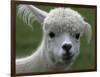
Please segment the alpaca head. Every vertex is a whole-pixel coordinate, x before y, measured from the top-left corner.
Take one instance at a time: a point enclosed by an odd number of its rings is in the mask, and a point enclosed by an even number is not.
[[[85,32],[88,36],[87,35],[88,39],[89,40],[90,40],[91,32],[90,24],[89,26],[84,20],[82,16],[77,12],[71,9],[67,8],[66,9],[64,8],[57,8],[52,10],[51,10],[47,17],[45,18],[43,23],[43,27],[45,42],[45,46],[50,55],[54,61],[59,62],[68,62],[75,59],[77,55],[78,55],[80,50],[79,51],[80,47],[80,38]]]
[[[19,15],[22,10],[24,7],[24,12],[26,16],[24,16],[24,21],[26,17],[27,19],[28,17],[28,22],[27,22],[30,26],[29,22],[32,21],[32,17],[34,14],[36,18],[42,25],[43,29],[43,33],[44,47],[45,51],[50,55],[48,56],[52,61],[57,62],[65,63],[71,61],[72,61],[76,58],[79,53],[80,45],[80,37],[85,34],[89,43],[91,36],[91,26],[85,21],[84,20],[84,19],[78,12],[73,10],[69,8],[57,8],[52,10],[48,13],[44,11],[39,9],[34,6],[24,5],[26,6],[21,7],[19,10]]]
[[[80,49],[79,51],[80,47],[80,38],[87,30],[88,37],[87,35],[89,41],[90,39],[91,33],[90,29],[91,31],[90,25],[87,25],[87,24],[84,20],[82,16],[77,12],[71,9],[67,8],[66,9],[62,8],[58,8],[51,10],[47,17],[44,19],[43,26],[44,35],[45,43],[46,50],[48,51],[52,60],[56,62],[67,62],[71,61],[75,59],[79,53]],[[87,27],[88,26],[90,27]]]

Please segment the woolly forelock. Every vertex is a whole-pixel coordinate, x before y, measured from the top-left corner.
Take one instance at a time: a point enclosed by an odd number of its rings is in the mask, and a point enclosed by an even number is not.
[[[43,25],[44,23],[44,29],[45,27],[47,31],[48,28],[49,30],[51,26],[52,29],[55,29],[55,31],[65,31],[65,30],[71,33],[71,34],[80,32],[81,34],[81,36],[84,32],[85,22],[83,18],[78,12],[73,10],[69,8],[56,8],[52,10],[51,10],[47,17],[45,19]]]

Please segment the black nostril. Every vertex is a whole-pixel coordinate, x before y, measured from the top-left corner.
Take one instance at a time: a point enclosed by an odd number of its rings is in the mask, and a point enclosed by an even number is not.
[[[73,46],[70,44],[64,44],[62,47],[64,50],[68,52],[71,48]]]

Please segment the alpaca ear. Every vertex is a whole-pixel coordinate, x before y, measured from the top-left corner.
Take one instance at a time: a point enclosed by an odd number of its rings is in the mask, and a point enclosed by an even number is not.
[[[17,15],[21,18],[22,18],[25,23],[29,25],[32,25],[33,21],[36,20],[40,23],[42,24],[45,18],[48,14],[48,13],[44,11],[39,9],[36,7],[32,5],[22,5],[22,4],[18,6],[18,10]]]
[[[85,25],[85,33],[87,40],[87,41],[89,44],[91,40],[92,32],[91,25],[86,22]]]

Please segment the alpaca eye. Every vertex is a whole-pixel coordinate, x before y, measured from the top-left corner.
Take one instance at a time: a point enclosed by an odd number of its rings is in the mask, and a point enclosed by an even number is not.
[[[49,33],[50,38],[56,37],[54,36],[56,35],[52,32]]]
[[[80,35],[78,32],[75,36],[76,39],[79,39]]]

